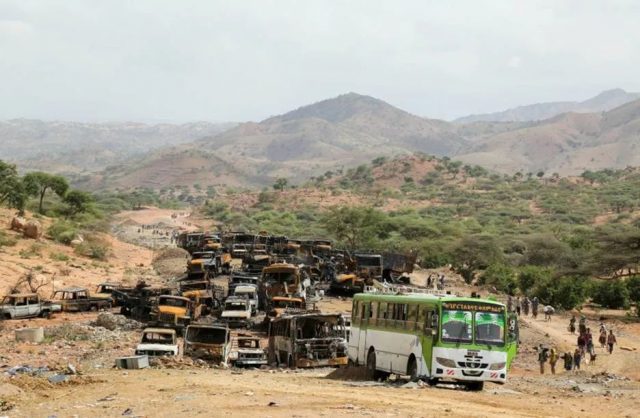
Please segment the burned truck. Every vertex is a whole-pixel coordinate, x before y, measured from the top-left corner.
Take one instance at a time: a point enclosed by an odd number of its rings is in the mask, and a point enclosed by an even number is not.
[[[302,368],[347,365],[348,360],[347,345],[347,328],[345,320],[341,314],[319,313],[309,313],[294,315],[285,315],[275,319],[269,324],[269,359],[270,363],[286,364],[290,368]]]
[[[277,296],[296,297],[306,300],[306,290],[310,283],[308,279],[303,277],[302,273],[299,267],[288,263],[276,263],[264,268],[262,275],[259,290],[259,305],[266,310],[270,307],[272,298]]]
[[[232,348],[230,331],[226,325],[216,325],[194,324],[188,326],[185,332],[183,353],[186,356],[211,362],[218,365],[226,365],[229,359],[230,353]]]

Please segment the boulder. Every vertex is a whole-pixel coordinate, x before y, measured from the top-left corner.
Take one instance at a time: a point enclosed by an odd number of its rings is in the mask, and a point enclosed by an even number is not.
[[[117,329],[128,330],[133,330],[138,329],[142,326],[137,321],[131,320],[122,315],[114,314],[110,312],[101,312],[98,316],[95,322],[96,326],[105,328],[109,330],[113,331]]]
[[[42,235],[43,232],[41,224],[35,220],[29,220],[25,225],[23,229],[23,234],[25,238],[39,239]]]
[[[11,224],[11,229],[15,231],[23,231],[24,228],[27,222],[25,218],[17,216],[12,219]]]

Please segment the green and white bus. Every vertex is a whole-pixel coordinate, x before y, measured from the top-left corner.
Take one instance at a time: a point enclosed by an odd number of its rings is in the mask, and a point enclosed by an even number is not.
[[[350,363],[366,366],[370,378],[377,379],[391,373],[410,376],[412,380],[425,379],[432,385],[440,381],[450,381],[463,384],[473,390],[481,390],[485,381],[500,383],[506,382],[507,372],[516,354],[518,341],[518,326],[515,314],[508,314],[504,304],[483,299],[430,294],[363,294],[354,295],[348,352]]]

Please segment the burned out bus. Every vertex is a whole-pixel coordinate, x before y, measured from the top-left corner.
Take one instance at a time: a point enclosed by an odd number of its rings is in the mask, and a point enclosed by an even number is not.
[[[354,364],[366,366],[370,378],[377,379],[389,374],[408,375],[412,379],[424,379],[433,384],[443,381],[449,381],[464,385],[473,390],[481,390],[485,381],[500,383],[506,382],[508,371],[517,351],[518,337],[517,320],[514,315],[508,314],[505,305],[492,300],[428,294],[356,294],[353,299],[352,316],[349,345],[349,358]]]

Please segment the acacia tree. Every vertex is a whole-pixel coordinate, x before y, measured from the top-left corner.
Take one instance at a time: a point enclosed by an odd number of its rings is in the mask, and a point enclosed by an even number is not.
[[[340,241],[345,242],[348,248],[352,251],[371,243],[377,237],[383,236],[386,230],[383,225],[384,215],[379,211],[371,207],[350,207],[345,206],[331,208],[322,218],[322,222],[326,230],[333,234]]]
[[[453,266],[458,273],[461,274],[466,283],[471,283],[475,277],[476,270],[486,269],[489,265],[501,263],[504,259],[503,254],[498,244],[497,240],[494,236],[483,234],[467,235],[457,242],[452,249]]]
[[[25,175],[23,181],[24,181],[27,192],[32,195],[36,195],[39,199],[39,213],[43,214],[43,202],[45,195],[48,190],[51,190],[60,197],[64,197],[69,187],[67,180],[62,176],[41,172],[33,172]]]
[[[69,208],[68,212],[69,216],[73,216],[79,213],[87,212],[90,208],[93,198],[91,194],[80,190],[71,190],[65,194],[63,201],[67,204]]]
[[[17,172],[16,166],[0,160],[0,204],[6,204],[11,208],[18,209],[21,215],[23,213],[27,198],[27,194],[25,190],[25,185],[23,181],[20,177]]]

